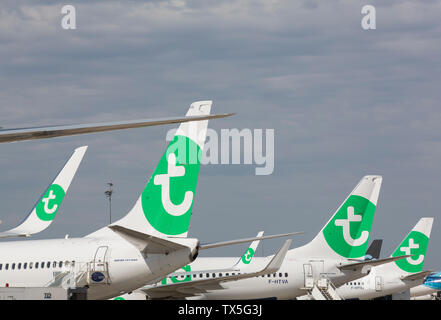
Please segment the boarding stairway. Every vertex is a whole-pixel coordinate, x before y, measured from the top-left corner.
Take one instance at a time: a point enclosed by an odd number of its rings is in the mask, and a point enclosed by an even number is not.
[[[336,288],[330,280],[330,279],[323,277],[316,280],[315,279],[311,279],[305,283],[305,287],[307,295],[296,298],[299,300],[342,300],[344,299],[337,294]]]
[[[65,266],[63,271],[54,272],[53,277],[44,287],[61,287],[65,289],[71,289],[83,287],[110,285],[111,283],[111,279],[109,273],[108,262],[102,262],[97,263],[93,262],[87,262],[83,263],[79,262],[70,263],[69,266]]]

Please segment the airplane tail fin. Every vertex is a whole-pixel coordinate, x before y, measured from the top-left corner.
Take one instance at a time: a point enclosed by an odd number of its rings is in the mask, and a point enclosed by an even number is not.
[[[295,249],[297,254],[304,252],[309,256],[329,257],[340,258],[360,258],[365,256],[371,229],[379,195],[383,177],[375,175],[369,175],[363,177],[358,184],[336,211],[324,227],[311,242],[302,247]]]
[[[209,120],[182,122],[168,146],[142,193],[134,206],[125,217],[112,224],[140,232],[161,237],[173,236],[178,237],[186,237],[188,232],[198,177],[202,151],[204,147]],[[210,115],[212,101],[199,101],[191,104],[186,116],[195,116]]]
[[[237,262],[234,266],[234,268],[240,269],[250,264],[251,261],[255,254],[257,248],[260,242],[260,240],[256,240],[252,242],[243,255]],[[257,235],[256,237],[262,237],[264,233],[264,231],[260,231]]]
[[[76,149],[70,159],[66,163],[60,172],[41,197],[25,220],[18,226],[10,230],[0,233],[0,238],[15,237],[25,237],[43,231],[51,224],[60,208],[63,200],[82,160],[88,147],[84,146]]]
[[[393,271],[404,273],[417,273],[422,271],[426,253],[432,228],[434,217],[424,217],[426,218],[421,218],[415,226],[395,250],[392,255],[392,257],[407,255],[413,255],[405,259],[398,260],[393,263],[383,266],[385,268],[390,268],[394,269]]]

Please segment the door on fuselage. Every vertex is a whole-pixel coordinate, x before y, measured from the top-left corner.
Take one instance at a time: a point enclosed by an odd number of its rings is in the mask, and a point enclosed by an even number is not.
[[[311,288],[313,287],[315,282],[316,282],[321,278],[324,273],[324,261],[322,260],[310,260],[309,262],[304,264],[303,266],[304,278],[304,287],[307,288]]]
[[[110,283],[108,268],[108,246],[101,246],[98,247],[94,257],[94,259],[91,263],[90,268],[90,280],[94,283],[98,283],[102,284],[106,283]]]
[[[308,263],[303,265],[304,281],[304,287],[307,288],[313,288],[314,284],[314,282],[313,269],[311,264]]]
[[[375,289],[377,292],[382,291],[383,285],[383,280],[381,276],[375,276]]]

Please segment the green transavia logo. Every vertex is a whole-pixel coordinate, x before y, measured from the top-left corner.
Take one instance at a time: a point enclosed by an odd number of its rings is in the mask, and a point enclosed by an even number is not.
[[[170,279],[172,283],[178,283],[191,281],[191,276],[184,276],[185,277],[181,278],[183,276],[177,276],[171,276]],[[192,266],[188,265],[181,268],[184,272],[191,272],[191,267]],[[164,278],[161,282],[162,286],[163,285],[167,284],[167,278]]]
[[[395,251],[392,256],[413,255],[405,259],[395,261],[396,265],[403,270],[411,273],[418,272],[422,271],[424,259],[428,244],[429,240],[427,236],[420,232],[416,231],[412,231]]]
[[[175,235],[184,233],[188,230],[195,191],[196,187],[200,164],[200,155],[201,149],[197,144],[187,137],[183,136],[175,136],[164,154],[142,194],[142,206],[144,214],[148,221],[157,231],[169,235]]]
[[[245,264],[249,264],[251,261],[255,253],[255,252],[252,248],[248,248],[248,249],[242,257],[242,262]]]
[[[329,246],[337,253],[346,258],[356,258],[365,255],[376,206],[367,199],[363,197],[355,195],[351,195],[334,216],[324,229],[323,234]]]
[[[57,184],[52,184],[48,189],[36,207],[36,213],[39,218],[44,221],[50,221],[54,219],[57,212],[65,196],[65,192],[63,188]]]

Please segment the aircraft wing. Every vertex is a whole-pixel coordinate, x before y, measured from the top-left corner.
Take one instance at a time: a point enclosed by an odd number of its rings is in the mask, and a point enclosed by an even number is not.
[[[204,120],[227,117],[233,115],[233,113],[226,113],[228,114],[197,116],[179,117],[150,119],[145,119],[122,121],[97,123],[83,124],[38,127],[18,128],[4,129],[0,127],[0,143],[14,142],[28,140],[42,139],[81,134],[92,133],[142,127],[153,126],[194,121]]]
[[[403,255],[405,256],[388,257],[388,258],[372,260],[363,261],[352,263],[342,264],[338,266],[337,267],[342,271],[357,271],[361,269],[366,266],[375,266],[384,264],[392,262],[398,260],[410,257],[413,255]]]
[[[291,239],[288,239],[268,263],[265,267],[258,271],[250,272],[237,272],[237,269],[207,270],[202,270],[190,272],[180,272],[172,274],[173,275],[183,276],[191,280],[178,283],[167,284],[165,285],[158,284],[146,286],[140,289],[152,299],[157,299],[172,298],[170,299],[182,298],[204,293],[210,290],[220,290],[225,288],[222,285],[223,282],[234,281],[255,277],[276,272],[280,267],[291,244]],[[195,275],[210,273],[218,273],[232,272],[233,274],[221,276],[211,278],[197,279]]]
[[[74,177],[87,149],[86,145],[75,150],[73,154],[39,200],[36,204],[33,209],[23,222],[18,226],[12,229],[0,233],[0,238],[19,237],[28,237],[33,234],[43,231],[51,224],[57,213]]]

